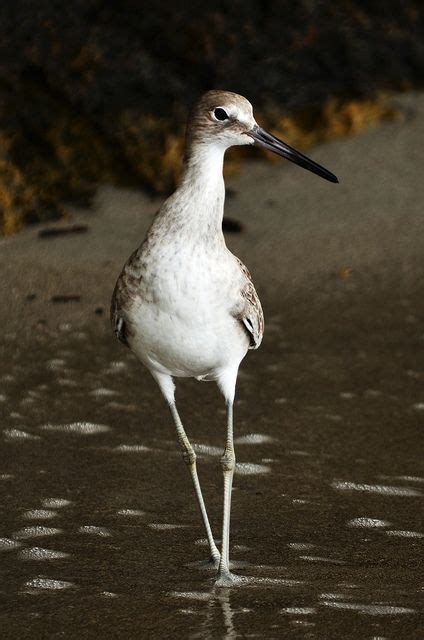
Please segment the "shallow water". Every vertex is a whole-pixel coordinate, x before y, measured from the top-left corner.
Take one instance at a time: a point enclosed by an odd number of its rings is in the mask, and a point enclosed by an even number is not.
[[[416,316],[422,299],[353,299],[311,310],[300,300],[268,317],[269,329],[262,350],[248,355],[240,376],[235,416],[237,469],[233,499],[231,550],[234,572],[249,579],[232,589],[215,589],[213,568],[206,564],[207,550],[188,475],[175,442],[170,417],[154,383],[128,351],[112,341],[102,318],[86,329],[63,325],[56,330],[41,328],[28,343],[8,334],[2,348],[2,410],[0,555],[2,570],[0,627],[12,638],[46,637],[299,638],[421,638],[424,630],[422,561],[424,546],[423,500],[424,496],[422,350],[422,327],[410,320],[412,307]],[[213,529],[219,539],[222,487],[219,460],[225,433],[225,411],[215,385],[187,381],[177,387],[181,413],[198,455],[198,469]]]

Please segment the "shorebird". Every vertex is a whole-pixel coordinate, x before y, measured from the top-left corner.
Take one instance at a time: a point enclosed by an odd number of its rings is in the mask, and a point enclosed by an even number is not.
[[[233,405],[239,365],[249,349],[257,349],[261,344],[264,328],[264,318],[260,302],[247,267],[227,249],[222,230],[225,190],[222,170],[225,151],[231,146],[257,144],[299,165],[332,182],[338,179],[330,172],[258,126],[254,118],[252,106],[246,98],[231,92],[214,90],[204,94],[195,106],[188,120],[185,164],[181,182],[176,190],[161,206],[141,246],[129,257],[116,283],[111,306],[111,322],[117,338],[131,349],[152,374],[168,404],[175,426],[184,461],[189,468],[208,541],[212,560],[217,568],[217,586],[229,586],[238,580],[229,570],[229,549],[231,496],[235,459],[233,443]],[[224,486],[222,537],[221,552],[217,548],[209,522],[196,469],[196,455],[188,439],[176,406],[174,378],[192,377],[204,381],[215,381],[224,397],[227,411],[226,443],[221,460]]]

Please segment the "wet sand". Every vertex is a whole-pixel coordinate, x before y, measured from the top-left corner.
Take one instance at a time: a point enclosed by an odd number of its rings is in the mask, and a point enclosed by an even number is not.
[[[36,227],[0,244],[2,279],[0,318],[3,327],[1,380],[2,444],[0,457],[2,602],[0,620],[3,638],[65,637],[180,638],[421,638],[424,625],[422,584],[424,468],[422,453],[424,411],[423,370],[423,267],[421,146],[424,130],[424,96],[413,95],[400,98],[401,119],[349,140],[341,140],[314,150],[313,157],[339,174],[340,186],[330,185],[297,168],[283,164],[246,163],[241,174],[230,180],[226,214],[245,222],[245,233],[227,237],[229,246],[250,267],[262,299],[267,323],[264,345],[242,363],[235,414],[237,471],[233,501],[231,551],[235,573],[251,578],[240,588],[215,590],[190,481],[176,445],[170,418],[154,382],[128,351],[112,339],[106,318],[108,302],[117,272],[142,235],[159,204],[140,193],[102,188],[92,213],[73,213],[72,222],[89,224],[88,234],[39,240]],[[199,473],[215,535],[220,536],[222,485],[219,461],[225,430],[224,407],[215,385],[185,381],[178,385],[179,406],[190,437],[197,446]],[[78,302],[52,303],[52,296],[81,296]]]

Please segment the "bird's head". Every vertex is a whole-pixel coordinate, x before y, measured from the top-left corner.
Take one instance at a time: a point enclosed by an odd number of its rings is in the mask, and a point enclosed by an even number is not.
[[[251,103],[244,97],[235,93],[226,91],[213,90],[204,94],[196,104],[189,118],[187,130],[188,145],[192,148],[205,145],[209,146],[220,147],[224,150],[232,146],[255,144],[275,153],[332,182],[338,182],[336,176],[321,166],[291,147],[286,143],[259,127],[253,115],[253,109]]]

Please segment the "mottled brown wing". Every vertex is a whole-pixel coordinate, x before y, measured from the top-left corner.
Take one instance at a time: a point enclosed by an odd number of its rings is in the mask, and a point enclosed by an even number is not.
[[[138,261],[139,255],[139,250],[136,250],[130,257],[124,267],[116,283],[111,300],[110,319],[113,331],[118,340],[129,347],[129,339],[131,335],[131,331],[126,311],[136,293],[140,278],[134,275],[135,267]]]
[[[241,310],[237,314],[238,319],[242,322],[245,328],[248,332],[250,336],[250,349],[257,349],[260,345],[262,341],[264,329],[264,316],[260,301],[252,281],[251,275],[245,265],[237,258],[239,264],[242,271],[246,278],[246,283],[241,292],[243,303]]]
[[[128,341],[127,326],[123,316],[120,312],[120,301],[122,297],[121,283],[119,278],[114,289],[111,301],[110,318],[112,329],[117,339],[128,347]]]

